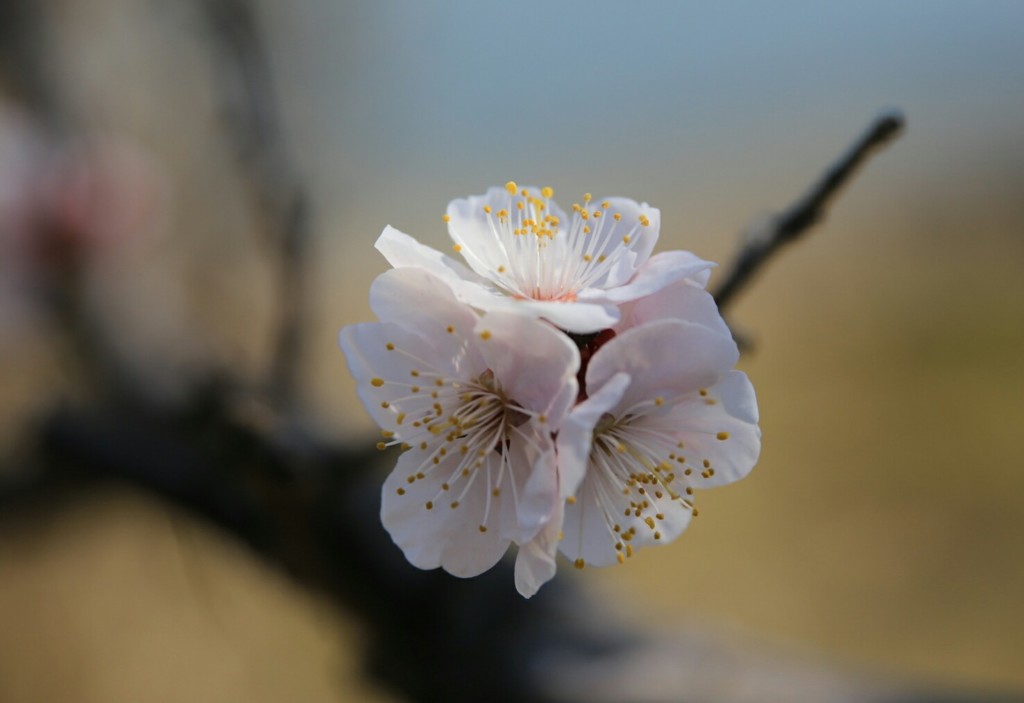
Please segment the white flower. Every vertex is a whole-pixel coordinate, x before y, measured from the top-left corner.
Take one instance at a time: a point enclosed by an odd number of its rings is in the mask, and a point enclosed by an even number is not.
[[[602,345],[590,359],[585,376],[586,400],[577,405],[562,426],[557,439],[563,494],[567,500],[560,550],[580,568],[585,564],[600,566],[624,561],[638,546],[667,543],[683,532],[696,511],[693,491],[739,480],[751,470],[759,454],[760,440],[756,402],[752,387],[744,373],[732,370],[739,353],[727,331],[680,319],[652,319],[622,332]],[[686,309],[701,316],[708,311],[697,292],[707,295],[700,287],[682,283],[674,293],[683,295]],[[657,318],[658,303],[649,301],[628,312],[638,318]]]
[[[521,545],[516,570],[517,588],[528,597],[555,572],[546,547],[552,534],[543,528],[560,517],[561,504],[553,436],[577,397],[578,350],[568,337],[545,322],[496,310],[483,316],[457,300],[444,282],[421,267],[407,267],[385,272],[372,284],[371,307],[382,322],[351,325],[341,331],[340,342],[364,405],[383,430],[386,445],[399,444],[404,450],[383,488],[382,522],[410,562],[421,569],[441,567],[462,578],[478,574],[495,565],[511,542]]]
[[[569,216],[553,201],[551,188],[519,187],[511,181],[503,188],[492,188],[484,195],[451,201],[445,216],[455,248],[464,258],[467,266],[388,226],[375,245],[394,267],[421,266],[443,278],[461,300],[480,310],[507,310],[547,320],[571,333],[591,333],[613,327],[620,319],[620,305],[647,296],[676,281],[701,274],[713,265],[687,252],[673,251],[651,256],[659,234],[660,212],[655,208],[622,197],[595,201],[587,193]]]

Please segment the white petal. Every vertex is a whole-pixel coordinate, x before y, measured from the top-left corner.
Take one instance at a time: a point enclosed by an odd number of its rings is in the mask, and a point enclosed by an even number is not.
[[[444,348],[439,350],[422,337],[392,323],[362,323],[345,327],[338,337],[351,373],[357,383],[357,392],[366,409],[380,427],[400,434],[409,427],[402,426],[399,419],[403,414],[412,418],[428,412],[431,400],[428,393],[410,393],[410,386],[419,382],[411,375],[414,368],[418,374],[449,376],[454,373],[453,359]],[[408,350],[415,350],[415,356],[409,355]]]
[[[677,281],[696,277],[716,265],[711,262],[705,261],[686,251],[670,251],[660,253],[652,257],[636,271],[635,275],[625,284],[615,288],[610,288],[604,292],[605,299],[618,303],[622,303],[650,295]]]
[[[508,448],[509,464],[515,486],[508,486],[515,494],[507,497],[509,501],[514,498],[516,523],[505,527],[505,534],[519,544],[529,541],[544,527],[560,500],[554,443],[549,433],[535,430],[534,422],[512,430]]]
[[[593,303],[587,302],[562,302],[523,300],[516,302],[515,310],[546,319],[559,328],[568,332],[583,334],[596,332],[613,326],[619,321],[619,314],[615,305],[604,302]]]
[[[548,424],[555,429],[574,402],[578,391],[576,376],[580,363],[579,350],[567,336],[546,323],[518,315],[500,311],[488,313],[477,322],[476,331],[480,353],[507,396],[525,409],[546,415]]]
[[[436,466],[429,462],[429,453],[413,449],[402,454],[397,466],[385,482],[382,493],[381,521],[394,541],[413,565],[423,569],[442,567],[453,575],[465,577],[476,575],[492,567],[505,552],[510,540],[502,534],[500,509],[495,500],[488,501],[488,489],[485,472],[471,475],[473,482],[452,476],[456,457],[450,457]],[[450,485],[448,489],[443,488],[447,481]],[[424,470],[424,464],[432,468]]]
[[[615,329],[619,332],[652,321],[662,319],[675,319],[704,325],[725,336],[731,336],[731,332],[723,319],[711,294],[690,279],[686,279],[669,285],[653,294],[622,305],[622,319]]]
[[[625,372],[633,379],[620,405],[627,406],[637,402],[650,401],[660,395],[674,395],[713,385],[733,367],[738,359],[738,351],[733,339],[698,324],[674,320],[659,320],[625,331],[602,346],[590,361],[586,376],[587,389],[601,386],[616,373]]]
[[[605,200],[611,205],[607,210],[605,225],[614,225],[608,233],[609,242],[616,247],[622,244],[624,237],[629,236],[628,251],[633,255],[625,258],[630,265],[616,267],[599,286],[608,290],[624,285],[633,277],[638,269],[646,264],[658,240],[660,228],[660,210],[645,203],[638,203],[628,198],[612,197]],[[611,216],[617,213],[622,218],[616,222]],[[642,225],[641,218],[646,218],[648,225]]]
[[[461,280],[476,281],[480,279],[461,263],[428,246],[422,244],[413,237],[387,225],[374,245],[394,268],[400,268],[416,266],[427,269],[450,284]]]
[[[396,324],[420,336],[444,358],[456,359],[466,337],[471,336],[478,317],[468,306],[458,301],[450,288],[443,280],[424,269],[417,267],[388,270],[376,278],[370,288],[370,306],[381,321]]]
[[[542,585],[554,577],[557,567],[555,556],[558,548],[559,536],[561,532],[564,512],[563,504],[559,500],[545,527],[536,537],[520,547],[516,558],[514,574],[517,591],[525,598],[532,597]]]
[[[739,480],[748,474],[758,459],[761,444],[756,399],[753,387],[746,375],[739,371],[732,371],[717,384],[706,389],[706,395],[695,393],[672,409],[669,415],[677,437],[684,443],[687,459],[696,467],[693,484],[697,489],[723,485]],[[714,471],[710,478],[701,475],[708,466]]]
[[[601,416],[613,408],[620,400],[630,383],[629,374],[618,373],[582,402],[575,406],[558,433],[556,445],[558,457],[559,477],[563,499],[575,495],[586,474],[588,466],[593,430]]]

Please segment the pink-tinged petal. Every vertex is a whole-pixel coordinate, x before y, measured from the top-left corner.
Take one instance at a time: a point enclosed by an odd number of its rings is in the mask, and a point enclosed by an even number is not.
[[[507,493],[506,502],[515,506],[515,524],[506,524],[503,529],[505,534],[518,544],[522,544],[533,538],[546,524],[560,499],[554,447],[550,434],[536,429],[535,423],[531,422],[509,430],[510,440],[506,449],[510,476],[507,488],[503,487],[502,492]]]
[[[477,322],[476,331],[480,353],[509,398],[525,410],[546,415],[548,424],[556,428],[576,397],[577,391],[576,375],[580,362],[579,351],[567,336],[544,322],[519,315],[499,311],[487,313]]]
[[[622,318],[614,329],[620,333],[630,328],[639,326],[648,322],[664,319],[674,319],[703,325],[725,336],[731,336],[731,332],[722,317],[712,296],[702,286],[695,284],[690,278],[672,284],[653,294],[625,304],[621,308]]]
[[[422,244],[414,238],[388,225],[375,243],[375,247],[394,268],[417,267],[427,269],[451,285],[461,281],[479,281],[478,277],[460,262],[432,248]]]
[[[557,569],[556,556],[562,525],[564,508],[563,503],[559,501],[544,528],[531,540],[520,547],[516,558],[514,572],[517,591],[525,598],[529,598],[537,592],[542,585],[554,577]]]
[[[732,371],[717,384],[692,394],[673,408],[668,417],[676,437],[684,443],[686,457],[694,465],[693,484],[695,488],[706,488],[728,484],[746,476],[754,466],[760,453],[761,437],[755,393],[752,385],[746,375],[739,371]]]
[[[461,356],[460,350],[466,337],[471,336],[478,318],[469,307],[459,302],[450,288],[443,280],[424,269],[416,267],[388,270],[376,278],[370,288],[370,306],[381,321],[393,323],[421,336],[427,345],[437,350],[438,357],[454,361]],[[410,351],[415,351],[415,347],[410,347]]]
[[[559,477],[563,499],[575,495],[586,474],[589,462],[593,431],[601,417],[619,403],[631,380],[628,374],[618,372],[585,400],[574,407],[568,418],[564,421],[557,437],[556,445],[558,457]]]
[[[501,558],[510,543],[502,527],[513,507],[509,503],[493,496],[493,466],[487,466],[464,477],[459,470],[457,457],[449,455],[434,465],[432,452],[413,448],[402,455],[395,469],[385,482],[382,492],[381,520],[392,538],[413,565],[423,569],[442,567],[454,575],[464,577],[476,575],[490,568]]]
[[[734,366],[738,359],[738,349],[731,338],[698,324],[674,320],[659,320],[625,331],[602,346],[590,361],[586,376],[587,389],[599,387],[617,373],[624,372],[631,376],[632,382],[619,405],[626,406],[641,402],[650,402],[659,396],[667,397],[697,390],[714,384]]]
[[[621,286],[608,289],[600,293],[594,295],[616,303],[623,303],[653,294],[677,281],[698,277],[716,265],[711,262],[705,261],[686,251],[669,251],[660,253],[652,257],[637,270],[634,276]]]
[[[559,551],[578,566],[607,566],[619,562],[619,555],[627,553],[626,545],[630,542],[623,542],[621,535],[626,534],[633,525],[633,519],[624,515],[625,510],[620,510],[619,506],[628,504],[628,499],[620,495],[611,497],[610,502],[605,496],[611,489],[619,493],[622,487],[600,479],[592,480],[588,479],[581,484],[579,492],[566,506],[563,527],[563,538],[559,545]],[[613,506],[606,509],[608,502]],[[617,525],[620,531],[613,530]]]
[[[619,319],[619,313],[614,305],[606,303],[536,301],[532,300],[516,300],[514,310],[548,320],[557,327],[568,332],[581,334],[592,333],[615,326]]]
[[[409,429],[412,419],[430,412],[432,400],[428,393],[411,392],[415,386],[428,386],[438,375],[446,377],[452,374],[455,360],[443,349],[438,349],[421,337],[401,327],[388,323],[363,323],[344,327],[339,336],[339,341],[352,375],[357,383],[357,393],[367,411],[381,428],[395,433],[400,440]],[[410,418],[409,424],[402,421],[404,417]],[[408,353],[409,349],[415,350],[415,356]]]

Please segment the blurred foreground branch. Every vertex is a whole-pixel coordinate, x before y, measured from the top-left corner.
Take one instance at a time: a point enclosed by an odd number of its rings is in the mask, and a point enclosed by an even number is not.
[[[748,229],[745,243],[732,260],[723,279],[714,287],[713,295],[720,309],[725,309],[739,291],[748,285],[766,261],[784,245],[797,239],[823,218],[828,207],[841,189],[869,157],[897,137],[904,128],[905,121],[901,113],[893,111],[881,114],[838,160],[827,169],[822,177],[791,205],[774,216],[757,222]]]

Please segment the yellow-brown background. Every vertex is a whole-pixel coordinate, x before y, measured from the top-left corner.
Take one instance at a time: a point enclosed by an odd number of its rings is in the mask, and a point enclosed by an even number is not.
[[[306,385],[309,404],[329,432],[361,442],[370,432],[333,341],[338,327],[369,318],[366,288],[384,266],[371,244],[386,223],[445,247],[440,215],[447,201],[508,179],[552,185],[565,203],[585,191],[642,198],[663,209],[661,249],[684,248],[724,262],[747,221],[793,199],[881,106],[898,105],[908,114],[909,131],[843,196],[822,228],[774,262],[732,313],[757,344],[742,362],[758,390],[764,435],[763,460],[745,482],[702,496],[702,516],[676,544],[642,553],[626,567],[585,574],[623,610],[653,624],[693,616],[821,650],[837,658],[932,682],[1014,690],[1024,689],[1024,513],[1020,423],[1024,413],[1024,90],[1024,6],[1012,3],[742,4],[568,4],[381,3],[370,6],[313,1],[262,6],[292,149],[315,197],[317,258],[311,275],[316,311]],[[361,638],[356,626],[199,526],[131,494],[116,493],[27,524],[7,523],[0,537],[0,697],[9,700],[121,700],[326,700],[383,696],[358,680],[353,655]],[[254,371],[266,362],[272,293],[265,261],[246,230],[251,225],[217,126],[217,99],[197,18],[184,3],[170,7],[130,0],[53,2],[59,76],[85,122],[132,133],[165,161],[174,190],[164,240],[136,270],[118,272],[123,291],[159,270],[182,284],[179,315],[190,331],[188,343]],[[38,338],[4,351],[5,437],[61,386],[61,367]],[[168,301],[155,294],[110,315],[126,344],[149,350],[167,315]]]

